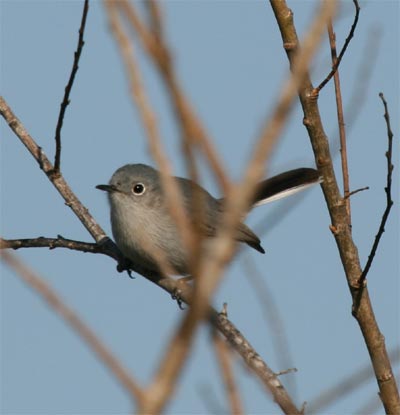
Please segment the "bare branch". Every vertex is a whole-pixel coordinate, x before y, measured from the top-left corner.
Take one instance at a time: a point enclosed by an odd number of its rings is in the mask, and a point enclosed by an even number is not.
[[[369,190],[369,186],[365,186],[365,187],[360,188],[353,191],[349,192],[345,198],[349,198],[354,195],[360,192],[367,190]]]
[[[384,116],[387,128],[388,146],[387,152],[385,154],[387,161],[387,181],[385,189],[386,197],[386,207],[384,212],[382,216],[381,222],[368,258],[368,260],[360,277],[358,282],[362,287],[369,271],[373,261],[382,236],[385,230],[385,226],[390,213],[391,207],[393,206],[393,202],[391,194],[392,178],[392,174],[394,167],[392,163],[393,131],[392,133],[390,122],[390,115],[389,115],[387,103],[382,92],[379,95],[383,103],[384,107]]]
[[[65,238],[59,234],[56,238],[39,237],[37,238],[13,239],[9,240],[0,238],[0,249],[11,249],[15,250],[23,248],[48,248],[51,250],[57,248],[64,248],[81,252],[97,254],[102,254],[114,259],[119,263],[117,268],[121,272],[126,270],[132,279],[131,270],[141,273],[141,270],[125,258],[122,255],[119,250],[111,240],[107,238],[98,243],[92,243],[73,240]]]
[[[115,356],[111,353],[96,335],[80,318],[72,309],[65,304],[54,290],[40,277],[33,272],[12,254],[4,250],[0,254],[2,258],[17,274],[23,281],[36,291],[49,306],[81,337],[92,350],[99,359],[113,374],[130,395],[132,399],[136,399],[140,405],[143,396],[143,392],[131,375],[125,369]]]
[[[355,30],[358,22],[359,17],[360,9],[358,2],[358,0],[353,0],[355,8],[355,15],[353,23],[348,36],[346,39],[342,49],[339,56],[333,64],[331,72],[328,75],[320,84],[315,90],[315,93],[319,93],[330,80],[334,75],[338,68],[350,42],[354,35]]]
[[[348,224],[351,228],[351,210],[350,199],[348,196],[350,191],[348,163],[347,156],[347,149],[345,125],[343,107],[339,73],[339,69],[337,66],[334,76],[335,95],[340,139],[340,149],[342,170],[343,182],[343,190],[345,202],[346,203],[347,215],[349,222]],[[331,55],[333,66],[337,64],[338,59],[336,49],[336,37],[333,28],[332,19],[328,23],[328,32],[331,50]]]
[[[378,327],[366,287],[361,289],[358,281],[361,274],[361,268],[357,249],[352,238],[348,223],[347,211],[339,190],[333,168],[329,145],[319,113],[318,104],[315,98],[315,90],[307,73],[300,89],[299,94],[304,113],[304,123],[307,129],[313,149],[317,166],[323,177],[322,187],[332,222],[331,228],[333,232],[348,283],[353,299],[353,305],[359,297],[359,306],[353,315],[357,320],[367,345],[383,404],[387,413],[400,413],[400,400],[396,383],[386,349],[384,338]],[[298,39],[293,22],[288,22],[286,17],[292,14],[283,0],[271,0],[284,44],[297,45]],[[293,67],[293,53],[286,48],[286,50],[291,67]],[[357,294],[361,291],[361,295]]]
[[[69,96],[79,67],[79,62],[82,50],[85,43],[83,39],[84,34],[87,15],[89,7],[89,0],[85,0],[82,15],[81,24],[79,30],[79,35],[77,47],[76,51],[74,54],[74,59],[70,77],[66,86],[64,95],[62,103],[61,103],[59,115],[56,128],[55,137],[56,147],[54,165],[54,172],[57,173],[60,171],[61,145],[61,131],[66,110],[70,102]]]
[[[298,414],[302,413],[298,409],[278,377],[264,361],[260,357],[253,347],[243,335],[232,323],[227,317],[225,313],[217,313],[213,310],[212,318],[212,322],[225,337],[229,343],[230,346],[240,354],[250,369],[263,381],[266,391],[270,393],[275,401],[280,407],[285,414]]]
[[[103,248],[99,245],[95,243],[88,243],[64,238],[60,235],[56,238],[49,238],[43,237],[8,240],[0,238],[0,249],[5,249],[9,248],[15,250],[23,248],[41,248],[46,247],[50,249],[61,248],[65,248],[79,251],[83,252],[98,253],[104,253]]]

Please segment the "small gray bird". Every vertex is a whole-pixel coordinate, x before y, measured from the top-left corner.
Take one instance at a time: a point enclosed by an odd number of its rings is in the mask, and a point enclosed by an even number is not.
[[[111,209],[111,221],[113,236],[118,247],[127,258],[150,271],[159,271],[155,253],[161,252],[177,275],[189,276],[188,253],[181,242],[179,233],[167,207],[161,183],[160,173],[152,167],[142,164],[128,164],[118,169],[113,175],[108,185],[99,185],[95,188],[108,192]],[[220,222],[224,207],[223,198],[216,199],[200,186],[189,179],[175,177],[178,188],[181,191],[184,207],[189,219],[199,220],[199,216],[194,216],[192,200],[201,200],[202,209],[198,226],[206,241],[216,236],[217,229]],[[278,175],[260,182],[250,208],[284,197],[306,188],[321,181],[318,171],[310,168],[299,168]],[[244,242],[261,253],[265,252],[257,235],[244,223],[240,223],[236,229],[235,238],[238,242]]]

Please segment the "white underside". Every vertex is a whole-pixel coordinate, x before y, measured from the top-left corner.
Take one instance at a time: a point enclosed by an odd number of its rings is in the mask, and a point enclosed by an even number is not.
[[[301,185],[285,190],[272,196],[262,200],[253,205],[253,207],[257,207],[265,204],[271,202],[281,199],[294,194],[307,188],[315,185],[317,183],[315,182],[303,185]]]

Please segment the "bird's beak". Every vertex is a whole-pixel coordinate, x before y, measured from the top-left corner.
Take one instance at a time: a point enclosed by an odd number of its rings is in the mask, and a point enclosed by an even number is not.
[[[96,186],[97,189],[105,191],[110,193],[118,191],[118,188],[116,186],[112,185],[107,185],[101,184]]]

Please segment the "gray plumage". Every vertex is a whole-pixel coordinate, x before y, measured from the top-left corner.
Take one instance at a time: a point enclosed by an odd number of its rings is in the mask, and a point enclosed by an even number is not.
[[[118,169],[113,175],[108,185],[98,185],[97,188],[108,192],[111,211],[111,222],[113,235],[117,245],[125,256],[131,260],[152,271],[158,271],[158,265],[153,253],[161,252],[178,275],[188,275],[188,254],[180,239],[179,233],[166,205],[159,172],[152,167],[142,164],[129,164]],[[201,220],[198,228],[206,239],[215,237],[223,209],[223,199],[216,199],[200,186],[188,179],[175,177],[176,182],[183,198],[184,207],[189,219],[194,220],[192,201],[194,191],[201,202]],[[276,199],[320,181],[318,171],[311,169],[297,169],[261,182],[257,189],[254,205],[261,204],[270,199]],[[235,239],[239,242],[244,242],[261,253],[265,252],[260,243],[259,239],[250,228],[241,222],[236,229]]]

